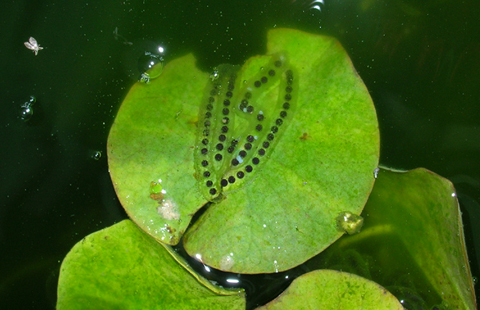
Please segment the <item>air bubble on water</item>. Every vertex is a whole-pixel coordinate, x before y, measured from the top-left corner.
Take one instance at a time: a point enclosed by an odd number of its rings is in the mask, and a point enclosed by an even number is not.
[[[140,56],[137,64],[140,75],[139,81],[141,82],[148,83],[152,80],[159,77],[163,71],[165,60],[164,61],[165,48],[161,46],[158,46],[153,49],[149,51],[150,50],[145,50]]]
[[[33,106],[36,101],[36,99],[34,96],[30,96],[30,99],[22,104],[20,108],[20,119],[24,121],[25,122],[29,121],[33,115]]]
[[[101,158],[102,154],[102,152],[100,151],[96,151],[92,156],[93,159],[95,160],[99,160]]]
[[[33,115],[33,109],[29,107],[23,107],[20,112],[20,117],[23,121],[27,122]]]
[[[313,10],[315,10],[321,12],[325,4],[325,0],[306,0],[302,1],[298,1],[299,7],[297,7],[303,11],[303,12],[307,12]],[[314,14],[310,14],[313,16],[314,16]],[[291,1],[294,2],[296,1]]]

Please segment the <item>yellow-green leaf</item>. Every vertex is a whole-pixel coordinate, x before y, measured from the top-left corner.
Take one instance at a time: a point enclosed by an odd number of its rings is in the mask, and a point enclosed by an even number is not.
[[[231,291],[216,287],[213,291],[202,284],[176,261],[164,247],[142,231],[130,220],[125,220],[113,226],[94,233],[86,237],[74,246],[63,261],[59,279],[57,309],[61,310],[110,309],[245,309],[245,299],[243,291]]]
[[[351,310],[355,309],[368,310],[402,310],[404,309],[397,299],[384,288],[376,283],[356,275],[333,270],[318,270],[306,274],[294,280],[288,289],[273,301],[262,307],[257,308],[257,310],[287,310],[291,309],[300,310],[306,309],[325,310]]]
[[[224,64],[209,73],[199,71],[192,56],[188,55],[166,64],[160,77],[148,84],[137,84],[130,91],[122,105],[110,133],[108,144],[110,173],[120,200],[130,216],[139,226],[158,240],[175,245],[184,233],[196,211],[209,202],[207,210],[186,234],[184,246],[189,254],[206,264],[221,270],[245,273],[265,273],[286,270],[302,263],[322,251],[346,232],[338,228],[337,216],[350,212],[353,217],[360,214],[372,188],[379,155],[379,134],[375,110],[367,90],[352,65],[347,53],[335,39],[290,29],[277,29],[269,31],[267,55],[250,57],[242,67]]]

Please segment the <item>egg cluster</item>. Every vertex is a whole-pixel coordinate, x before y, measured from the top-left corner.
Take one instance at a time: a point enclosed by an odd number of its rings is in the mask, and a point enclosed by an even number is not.
[[[267,161],[286,126],[292,113],[296,94],[297,77],[283,55],[274,55],[265,67],[259,68],[259,72],[249,81],[238,81],[237,76],[238,67],[230,65],[222,65],[217,68],[218,75],[210,84],[201,107],[198,124],[197,144],[195,150],[195,166],[200,188],[205,197],[210,200],[237,188],[249,178]]]

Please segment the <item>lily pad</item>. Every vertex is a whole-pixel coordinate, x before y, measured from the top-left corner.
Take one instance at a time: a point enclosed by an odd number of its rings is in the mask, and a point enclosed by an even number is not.
[[[306,274],[294,280],[288,289],[275,299],[266,305],[258,308],[258,310],[291,309],[336,309],[340,310],[361,309],[366,310],[370,309],[374,310],[381,309],[395,309],[402,310],[404,309],[398,300],[384,288],[376,283],[356,275],[333,270],[318,270]]]
[[[113,226],[91,234],[75,245],[62,263],[58,288],[57,309],[160,309],[245,309],[245,297],[243,291],[232,291],[216,287],[214,292],[202,284],[179,264],[169,253],[165,247],[143,232],[133,223],[129,220],[125,220]]]
[[[412,309],[434,309],[476,309],[474,289],[465,246],[462,221],[455,190],[451,182],[423,168],[407,171],[397,171],[383,168],[379,171],[377,181],[362,215],[365,217],[365,224],[361,232],[356,235],[343,237],[321,254],[307,263],[309,268],[327,268],[352,272],[374,281],[385,287]]]
[[[165,66],[161,76],[147,85],[135,84],[124,101],[110,133],[108,144],[110,172],[119,198],[131,218],[143,229],[160,241],[171,244],[179,242],[197,209],[207,205],[205,212],[186,234],[184,246],[189,254],[206,264],[221,270],[244,273],[267,273],[290,269],[319,253],[345,233],[337,228],[337,217],[348,212],[355,216],[360,214],[374,183],[374,170],[378,164],[379,136],[375,110],[367,90],[355,71],[345,51],[335,39],[288,29],[276,29],[269,32],[267,55],[251,57],[243,66],[219,65],[211,75],[200,71],[194,66],[194,58],[190,55],[174,60]]]

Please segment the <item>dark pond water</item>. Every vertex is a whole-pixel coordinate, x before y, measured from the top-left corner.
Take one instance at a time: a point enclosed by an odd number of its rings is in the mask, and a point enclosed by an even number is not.
[[[295,0],[263,1],[173,1],[74,1],[3,1],[0,22],[0,68],[2,101],[0,105],[1,147],[0,152],[0,304],[7,309],[54,309],[59,264],[70,248],[88,234],[127,218],[117,200],[109,177],[105,149],[108,132],[123,97],[139,76],[139,53],[159,45],[165,46],[166,61],[192,51],[205,70],[224,62],[240,64],[248,57],[265,52],[265,32],[272,27],[292,27],[315,33],[335,36],[341,41],[370,92],[376,106],[381,130],[381,164],[402,169],[426,167],[451,180],[456,186],[463,213],[467,246],[473,274],[479,276],[480,240],[480,105],[480,5],[478,1],[420,0],[307,1]],[[20,117],[22,105],[35,95],[31,118],[25,123]],[[23,45],[32,35],[44,49],[36,56]]]

